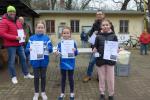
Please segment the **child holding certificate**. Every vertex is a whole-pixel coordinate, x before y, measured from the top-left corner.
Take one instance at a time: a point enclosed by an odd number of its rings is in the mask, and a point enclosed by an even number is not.
[[[52,47],[53,49],[51,41],[47,35],[45,35],[45,24],[41,21],[37,23],[35,31],[36,31],[35,35],[34,35],[29,38],[29,42],[27,44],[26,49],[26,53],[30,54],[30,62],[33,68],[34,74],[34,85],[35,91],[34,95],[33,100],[38,100],[39,94],[39,78],[41,81],[41,95],[43,100],[47,100],[48,99],[45,92],[46,80],[46,72],[49,61],[49,53],[53,52],[52,51]]]
[[[101,100],[105,100],[105,80],[107,81],[108,93],[109,95],[108,100],[114,100],[114,66],[116,62],[116,58],[117,54],[116,53],[118,50],[117,40],[117,36],[115,34],[111,29],[111,22],[109,20],[105,19],[102,21],[101,28],[102,30],[101,31],[97,37],[96,38],[94,47],[93,52],[95,52],[96,62],[98,74],[99,80],[100,99]],[[111,46],[114,45],[110,50],[109,48],[108,50],[109,46]],[[109,59],[106,59],[107,57],[106,58],[103,56],[107,55]],[[109,43],[109,42],[113,44],[111,45],[105,45]],[[106,50],[107,52],[105,55]],[[110,56],[108,55],[109,53],[110,55]],[[107,46],[107,49],[106,48]]]
[[[71,39],[71,29],[69,27],[65,27],[62,32],[62,39],[60,43],[58,43],[56,55],[60,54],[61,55],[60,60],[61,77],[61,93],[59,97],[58,96],[58,100],[65,100],[63,99],[65,96],[64,92],[65,94],[66,78],[67,74],[68,74],[70,89],[70,100],[74,100],[74,78],[73,80],[74,76],[75,62],[75,57],[78,53],[77,47],[75,41]]]

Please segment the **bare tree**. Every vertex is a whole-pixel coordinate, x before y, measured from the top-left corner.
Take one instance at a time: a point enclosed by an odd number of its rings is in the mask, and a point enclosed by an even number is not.
[[[122,6],[121,10],[126,10],[127,8],[127,6],[130,0],[125,0]]]
[[[82,4],[80,9],[82,9],[82,10],[86,8],[90,2],[92,0],[82,0]]]
[[[50,9],[54,10],[55,8],[55,7],[57,0],[48,0],[47,3],[48,1],[48,5]]]

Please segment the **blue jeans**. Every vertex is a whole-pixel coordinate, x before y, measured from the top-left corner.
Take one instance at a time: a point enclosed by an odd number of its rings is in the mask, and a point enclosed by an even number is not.
[[[96,58],[93,52],[91,55],[91,56],[90,60],[87,71],[87,76],[91,77],[93,70],[94,66],[96,63]]]
[[[86,48],[87,41],[86,43],[86,41],[82,41],[82,48]]]
[[[145,56],[147,54],[148,44],[141,44],[140,47],[140,52],[142,55],[144,50],[145,54],[144,52]]]
[[[21,46],[11,46],[13,47],[9,47],[7,48],[8,54],[8,67],[9,73],[11,77],[11,78],[16,76],[15,63],[16,52],[18,54],[20,62],[21,62],[22,70],[23,74],[26,75],[28,74],[28,68],[26,62],[26,58],[24,50],[25,49]]]

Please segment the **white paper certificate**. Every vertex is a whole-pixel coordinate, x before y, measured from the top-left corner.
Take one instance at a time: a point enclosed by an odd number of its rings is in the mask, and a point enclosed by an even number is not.
[[[88,42],[92,44],[93,46],[95,44],[96,34],[94,32],[90,38],[89,38]]]
[[[18,41],[20,42],[19,43],[25,42],[24,36],[25,38],[24,31],[23,29],[19,29],[17,30],[18,34],[18,36],[22,39]]]
[[[30,56],[30,60],[39,60],[44,59],[44,45],[43,41],[34,41],[30,42],[30,49],[31,47]]]
[[[62,40],[61,43],[61,50],[62,58],[74,58],[74,51],[72,50],[74,47],[74,40]]]
[[[104,54],[103,59],[115,61],[117,61],[118,51],[118,42],[114,41],[105,41],[104,48]]]

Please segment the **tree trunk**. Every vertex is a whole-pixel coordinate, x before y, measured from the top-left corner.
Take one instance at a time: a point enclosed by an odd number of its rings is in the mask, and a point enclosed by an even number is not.
[[[72,8],[72,0],[68,0],[66,3],[66,8],[67,10],[71,10]]]
[[[51,0],[51,9],[54,10],[55,8],[56,0]]]
[[[89,1],[84,1],[86,2],[82,3],[81,10],[85,9],[91,0],[87,0]]]
[[[127,6],[130,0],[125,0],[121,8],[121,10],[126,10],[127,8]]]

